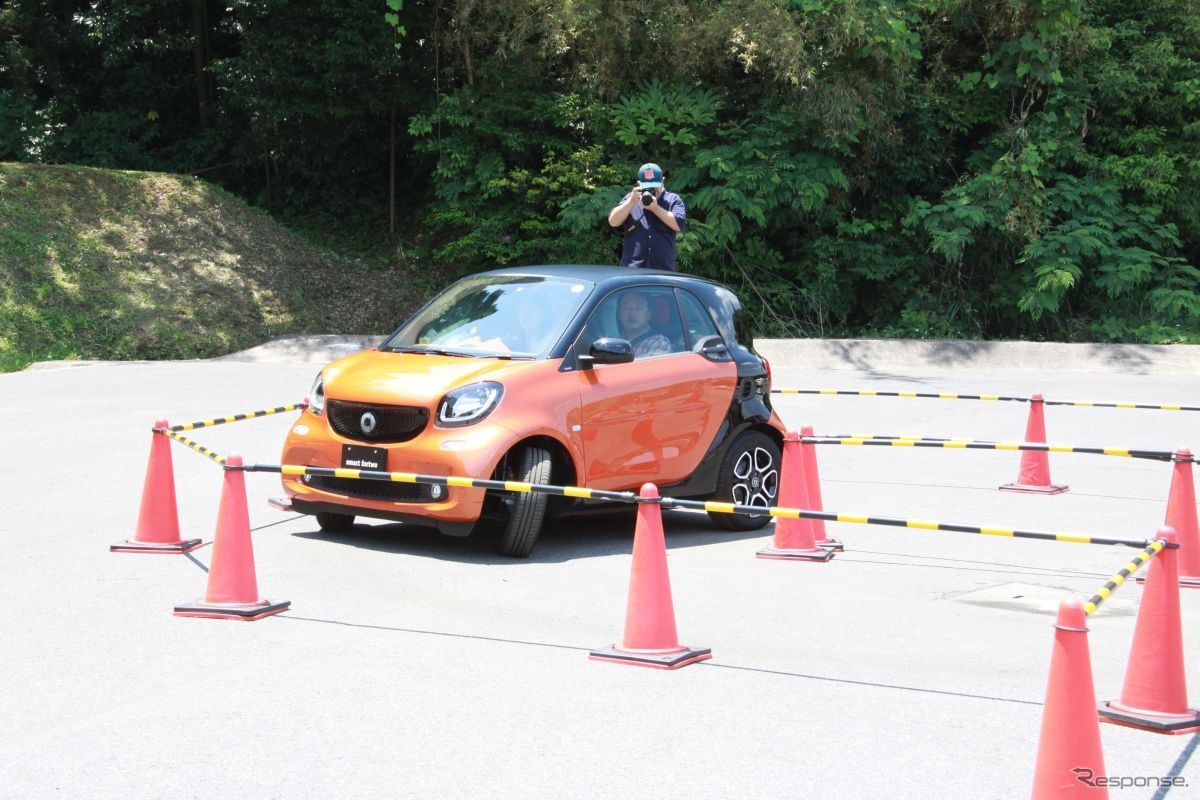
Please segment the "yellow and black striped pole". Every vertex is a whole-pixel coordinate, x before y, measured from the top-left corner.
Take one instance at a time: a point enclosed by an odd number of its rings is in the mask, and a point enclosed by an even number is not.
[[[881,436],[854,435],[839,437],[806,436],[801,438],[802,443],[818,445],[877,446],[953,449],[965,449],[1011,451],[1035,451],[1059,453],[1078,453],[1169,461],[1178,460],[1173,452],[1113,447],[1078,446],[1073,445],[1006,441],[994,442],[965,439],[944,439],[908,436]]]
[[[1007,396],[991,394],[967,394],[952,392],[932,392],[814,389],[781,388],[771,390],[772,393],[783,394],[837,396],[884,397],[962,400],[1028,402],[1033,402],[1033,397]],[[1080,407],[1087,408],[1106,408],[1181,411],[1200,411],[1200,406],[1190,406],[1178,404],[1151,404],[1120,401],[1114,402],[1052,400],[1042,399],[1045,405]]]
[[[631,503],[656,502],[667,508],[687,509],[718,513],[764,515],[776,517],[818,519],[834,522],[902,527],[913,529],[967,533],[1014,538],[1023,538],[1098,545],[1120,545],[1142,548],[1147,546],[1147,540],[1089,536],[1080,534],[1030,531],[993,526],[976,526],[942,523],[925,520],[865,516],[790,508],[753,506],[715,501],[698,501],[666,497],[645,500],[632,491],[615,492],[582,487],[530,484],[521,482],[488,480],[466,477],[293,465],[268,465],[256,464],[239,467],[246,471],[275,473],[293,476],[316,476],[409,483],[433,484],[450,487],[486,489],[516,492],[540,493],[587,499],[600,499]]]
[[[173,427],[165,429],[154,429],[154,433],[163,434],[223,466],[225,465],[226,459],[213,451],[181,435]]]
[[[487,489],[523,493],[539,493],[586,499],[602,499],[623,502],[639,502],[639,495],[633,491],[617,492],[591,489],[582,487],[535,484],[513,481],[498,481],[456,476],[442,476],[413,473],[380,471],[345,468],[332,468],[296,465],[262,465],[256,464],[243,467],[244,471],[276,473],[293,476],[333,477],[344,479],[386,481],[444,486],[449,487]]]
[[[783,389],[772,389],[771,393],[786,394],[839,396],[886,397],[937,399],[952,399],[967,400],[1028,402],[1030,398],[982,394],[978,395],[943,392],[930,393],[925,392],[861,390],[808,389],[781,388]]]
[[[301,402],[263,410],[249,412],[171,426],[170,431],[185,431],[245,420],[308,408],[306,403]]]
[[[1130,409],[1175,411],[1200,411],[1200,407],[1175,404],[1148,404],[1129,402],[1104,402],[1082,401],[1066,401],[1044,400],[1045,405],[1081,407],[1086,408],[1107,408]]]
[[[1120,570],[1111,577],[1084,605],[1084,609],[1087,615],[1092,615],[1104,601],[1108,599],[1114,591],[1155,555],[1165,548],[1178,548],[1177,544],[1170,543],[1165,539],[1158,538],[1152,541],[1136,556]]]
[[[774,507],[767,509],[709,501],[677,500],[668,498],[663,501],[664,507],[692,508],[725,513],[767,513],[771,516],[814,519],[855,524],[876,525],[935,531],[957,532],[1013,538],[1022,538],[1088,544],[1142,547],[1146,545],[1146,540],[1138,540],[1089,536],[1080,534],[1031,531],[995,526],[974,526],[915,519],[906,519],[856,515],[834,512],[805,510]]]

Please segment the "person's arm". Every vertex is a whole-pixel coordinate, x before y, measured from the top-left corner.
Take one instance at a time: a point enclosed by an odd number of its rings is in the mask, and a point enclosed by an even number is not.
[[[686,227],[687,223],[686,210],[684,202],[678,194],[675,194],[669,209],[677,224],[677,232],[682,232]]]
[[[639,341],[635,348],[635,356],[640,357],[655,355],[666,354],[671,352],[671,347],[670,340],[665,336],[661,334],[654,334]]]
[[[686,222],[686,217],[682,201],[678,196],[674,194],[670,208],[664,208],[660,203],[656,202],[647,207],[662,223],[675,232],[681,232]]]
[[[608,224],[614,228],[619,228],[624,225],[637,202],[638,194],[636,190],[631,192],[609,212],[608,219]]]

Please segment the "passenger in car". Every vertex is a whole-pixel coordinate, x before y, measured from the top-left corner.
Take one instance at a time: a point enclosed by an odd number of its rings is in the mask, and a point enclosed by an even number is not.
[[[549,303],[551,298],[544,293],[523,292],[516,295],[515,309],[512,313],[517,323],[515,329],[508,332],[502,337],[509,351],[537,353],[547,344],[547,340],[554,330],[553,326],[557,321],[552,314]]]
[[[651,304],[645,294],[633,290],[621,295],[618,306],[618,321],[623,337],[631,342],[636,358],[668,353],[672,350],[670,340],[665,336],[651,330]]]

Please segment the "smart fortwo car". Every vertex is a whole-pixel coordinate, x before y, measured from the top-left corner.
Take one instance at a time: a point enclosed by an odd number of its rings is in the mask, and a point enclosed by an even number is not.
[[[333,361],[316,376],[305,410],[286,436],[282,464],[455,476],[624,491],[653,481],[663,496],[717,500],[764,508],[776,504],[783,426],[770,404],[768,364],[740,341],[734,326],[741,305],[733,293],[719,284],[680,273],[602,266],[540,266],[494,270],[465,277],[444,290],[374,349]],[[357,516],[432,525],[445,534],[463,536],[481,525],[496,528],[499,553],[522,558],[531,552],[547,515],[575,512],[590,502],[549,495],[309,475],[282,478],[294,511],[315,515],[322,531],[347,530]],[[752,530],[768,524],[769,514],[712,514],[713,521],[727,529]]]

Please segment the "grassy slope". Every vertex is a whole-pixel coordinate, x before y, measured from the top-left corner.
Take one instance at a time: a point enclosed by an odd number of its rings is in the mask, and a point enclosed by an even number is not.
[[[0,372],[20,369],[34,361],[53,359],[149,359],[207,357],[246,348],[278,336],[295,333],[383,333],[397,325],[443,278],[424,279],[401,268],[369,268],[315,248],[228,193],[196,179],[174,175],[0,162]]]

